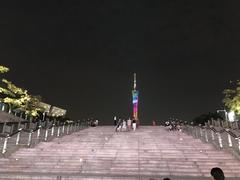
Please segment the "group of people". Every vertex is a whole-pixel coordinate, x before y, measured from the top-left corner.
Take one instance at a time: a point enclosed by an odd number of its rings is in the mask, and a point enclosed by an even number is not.
[[[181,131],[182,130],[182,126],[185,124],[180,120],[176,120],[178,121],[165,121],[165,124],[164,125],[169,128],[167,129],[170,131]]]
[[[116,117],[114,117],[114,121],[115,131],[117,132],[124,131],[128,131],[132,130],[135,131],[137,127],[137,121],[134,119],[131,120],[130,118],[127,120],[119,118],[118,121]]]
[[[90,118],[89,120],[88,118],[87,124],[88,122],[88,126],[94,127],[98,126],[99,122],[98,119],[96,119]]]

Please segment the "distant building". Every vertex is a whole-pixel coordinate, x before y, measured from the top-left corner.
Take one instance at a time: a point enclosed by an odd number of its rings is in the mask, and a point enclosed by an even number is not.
[[[44,108],[45,109],[45,113],[49,116],[53,116],[57,117],[58,116],[65,116],[67,111],[68,110],[64,109],[54,106],[51,105],[43,102],[41,102],[40,104],[39,102],[39,106]]]

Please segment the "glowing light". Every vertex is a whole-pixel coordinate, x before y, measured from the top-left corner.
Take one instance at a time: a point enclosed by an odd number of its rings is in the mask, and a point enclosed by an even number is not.
[[[230,122],[233,122],[235,119],[235,115],[234,111],[230,111],[228,114],[228,118]]]

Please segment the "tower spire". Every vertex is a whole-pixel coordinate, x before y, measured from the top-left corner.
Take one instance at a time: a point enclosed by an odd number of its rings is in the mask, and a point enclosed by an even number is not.
[[[136,90],[136,73],[134,73],[134,90]]]

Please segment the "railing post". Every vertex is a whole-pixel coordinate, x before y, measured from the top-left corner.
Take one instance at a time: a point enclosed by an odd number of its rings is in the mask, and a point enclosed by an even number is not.
[[[238,122],[236,120],[235,123],[236,129],[239,129]]]
[[[223,148],[222,139],[220,132],[218,132],[218,139],[220,148]]]
[[[229,147],[232,147],[233,146],[232,143],[231,137],[229,133],[228,135],[228,139]]]
[[[195,129],[195,135],[197,139],[198,137],[198,128],[197,127],[193,129]]]
[[[202,129],[200,127],[200,135],[202,138],[203,134]]]
[[[55,135],[54,134],[54,130],[55,124],[53,124],[51,130],[51,136]]]
[[[61,136],[60,135],[60,125],[58,125],[57,133],[57,137]]]
[[[47,141],[48,135],[48,128],[46,126],[45,136],[44,140]]]
[[[216,140],[215,139],[214,132],[215,131],[211,130],[212,141]]]
[[[2,150],[2,154],[4,154],[7,150],[7,146],[8,138],[10,137],[6,136],[8,137],[5,137],[3,146]]]
[[[229,129],[226,129],[227,134],[228,138],[228,143],[229,147],[232,147],[233,146],[231,138],[231,135],[229,133]]]
[[[4,122],[2,130],[2,133],[6,132],[5,131],[6,126],[6,122]]]
[[[64,134],[65,130],[65,123],[63,123],[62,134]]]
[[[71,131],[74,132],[75,128],[75,124],[73,122]]]
[[[77,123],[75,122],[73,126],[73,131],[76,132]]]
[[[240,138],[236,138],[238,139],[238,149],[240,153]]]
[[[213,118],[211,118],[212,126],[215,126],[215,122]]]
[[[27,145],[30,146],[32,141],[32,132],[33,131],[29,132],[28,143]]]
[[[20,130],[17,134],[16,143],[16,145],[18,145],[20,140],[21,131]]]
[[[69,133],[71,133],[72,129],[72,124],[69,124]]]
[[[41,125],[39,125],[37,132],[37,139],[39,139],[41,131]]]
[[[208,142],[208,138],[207,129],[205,129],[205,141]]]
[[[66,134],[70,133],[69,132],[69,123],[67,126],[67,130]]]

